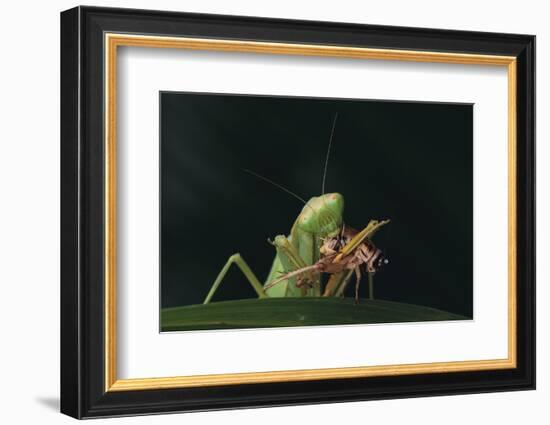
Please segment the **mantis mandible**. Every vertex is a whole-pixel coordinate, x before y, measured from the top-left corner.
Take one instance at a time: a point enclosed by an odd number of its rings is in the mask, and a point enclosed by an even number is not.
[[[270,242],[275,248],[276,254],[267,278],[262,284],[240,254],[236,253],[231,256],[219,273],[203,303],[209,304],[232,264],[239,268],[256,293],[259,298],[276,297],[299,297],[342,296],[354,270],[357,274],[356,301],[359,282],[361,276],[358,267],[352,270],[344,267],[320,267],[328,258],[322,258],[322,252],[332,241],[347,242],[329,259],[338,261],[352,251],[370,245],[364,245],[378,229],[389,222],[389,220],[371,220],[365,229],[360,232],[345,227],[343,220],[344,198],[340,193],[325,193],[325,182],[329,156],[338,114],[335,114],[330,135],[323,176],[321,195],[313,197],[307,201],[280,185],[249,170],[245,171],[279,188],[297,198],[305,204],[293,225],[289,235],[278,235]],[[332,274],[324,289],[321,286],[320,271]],[[372,278],[376,268],[369,266],[368,272],[371,298],[372,298]],[[375,266],[382,265],[380,261]]]

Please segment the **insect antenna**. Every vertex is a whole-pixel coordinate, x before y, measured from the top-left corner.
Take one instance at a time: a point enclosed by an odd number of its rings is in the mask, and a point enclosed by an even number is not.
[[[301,197],[295,193],[281,185],[271,180],[248,169],[243,169],[243,171],[256,177],[267,182],[280,189],[296,198],[302,202],[302,203],[307,205],[307,202]]]
[[[332,142],[334,134],[335,127],[338,116],[338,114],[336,111],[333,122],[328,146],[324,165],[324,169],[322,183],[322,189],[321,193],[324,194],[325,192],[325,185],[328,166]]]

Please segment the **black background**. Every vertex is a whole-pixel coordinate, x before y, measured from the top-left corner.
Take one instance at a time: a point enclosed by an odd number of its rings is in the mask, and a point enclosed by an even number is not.
[[[471,317],[473,308],[473,152],[472,147],[473,105],[455,104],[200,94],[162,92],[161,102],[161,307],[201,303],[221,268],[231,254],[239,252],[262,281],[267,276],[275,251],[266,239],[287,233],[302,207],[298,200],[257,178],[245,173],[242,169],[250,169],[287,187],[306,199],[320,194],[324,161],[334,114],[339,113],[328,169],[326,191],[342,193],[345,199],[344,221],[353,227],[362,228],[371,219],[389,218],[393,221],[376,235],[375,244],[384,250],[391,263],[375,276],[375,298],[429,306]],[[235,266],[230,271],[213,300],[255,297],[255,293]],[[361,290],[366,297],[366,278]]]

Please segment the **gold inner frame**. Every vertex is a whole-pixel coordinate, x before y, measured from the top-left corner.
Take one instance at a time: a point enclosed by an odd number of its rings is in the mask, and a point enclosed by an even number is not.
[[[516,205],[517,201],[516,186],[516,87],[517,83],[516,58],[512,56],[504,56],[367,48],[211,39],[169,37],[105,33],[105,45],[105,225],[105,391],[120,391],[244,384],[399,375],[422,373],[439,373],[516,368],[516,287],[517,283],[516,268]],[[116,164],[117,48],[120,46],[201,50],[350,58],[499,66],[507,67],[508,77],[508,356],[504,359],[443,362],[355,367],[333,368],[185,376],[118,379],[116,368],[117,357],[116,292]]]

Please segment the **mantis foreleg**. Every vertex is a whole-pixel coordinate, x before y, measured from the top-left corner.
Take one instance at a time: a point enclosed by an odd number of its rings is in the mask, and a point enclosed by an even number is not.
[[[230,257],[218,275],[207,296],[205,299],[204,304],[208,304],[227,273],[231,265],[234,263],[237,265],[251,285],[260,298],[264,298],[267,297],[263,289],[263,285],[261,283],[238,252]]]
[[[282,235],[278,235],[272,243],[275,246],[277,254],[276,259],[279,263],[282,270],[276,270],[272,269],[266,285],[268,285],[279,277],[279,273],[288,273],[305,267],[308,265],[301,256],[290,239]],[[307,289],[307,288],[298,288],[296,277],[292,277],[281,282],[277,285],[285,288],[285,296],[303,296]],[[271,296],[271,291],[268,292]]]
[[[311,265],[315,263],[319,260],[319,242],[316,235],[297,230],[293,235],[299,242],[298,252],[306,265]],[[319,276],[312,276],[312,286],[310,294],[314,296],[321,296],[321,285]]]

